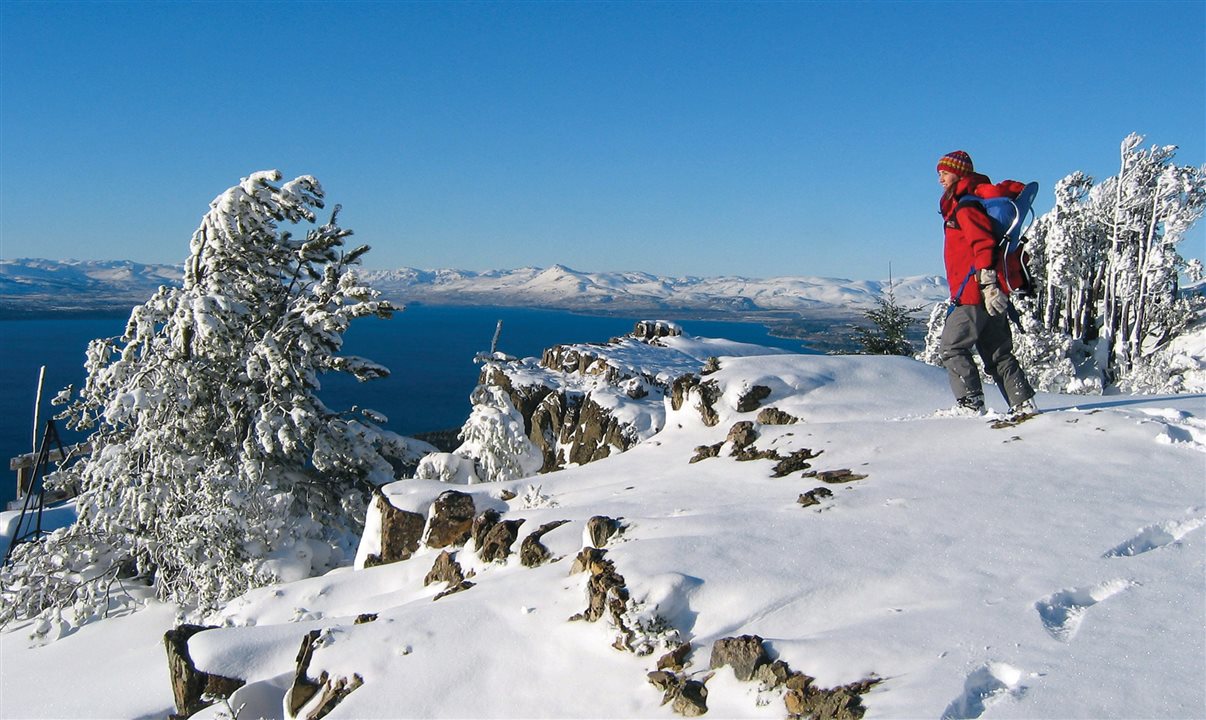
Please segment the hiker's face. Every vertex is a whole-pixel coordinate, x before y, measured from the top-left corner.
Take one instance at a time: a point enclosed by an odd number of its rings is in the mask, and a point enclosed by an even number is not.
[[[951,172],[944,170],[940,170],[938,173],[938,179],[940,184],[949,192],[955,186],[959,179],[959,176]]]

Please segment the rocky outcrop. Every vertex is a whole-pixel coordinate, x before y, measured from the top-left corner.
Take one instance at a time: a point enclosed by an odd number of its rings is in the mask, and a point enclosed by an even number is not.
[[[318,678],[310,678],[308,674],[314,651],[319,645],[320,631],[314,630],[307,634],[303,640],[298,654],[293,682],[286,693],[284,701],[287,718],[299,720],[317,720],[328,714],[348,695],[363,684],[363,679],[356,673],[350,678],[330,678],[324,670]]]
[[[721,390],[719,384],[714,380],[704,381],[696,374],[689,374],[678,377],[671,385],[671,407],[675,410],[681,410],[689,401],[693,403],[705,426],[714,427],[719,421],[719,415],[714,407],[721,396]]]
[[[723,638],[715,642],[710,659],[710,668],[715,669],[728,665],[733,668],[734,673],[738,680],[753,681],[755,672],[761,665],[769,663],[769,658],[763,645],[763,639],[755,635],[743,635],[738,637]]]
[[[470,537],[476,510],[472,496],[467,493],[449,490],[439,495],[432,506],[431,516],[424,539],[424,544],[433,548],[440,548],[463,545]]]
[[[739,397],[736,408],[738,412],[751,412],[757,409],[761,406],[761,402],[771,395],[771,388],[761,385],[753,385]]]
[[[551,558],[551,552],[541,542],[542,537],[549,532],[569,522],[567,519],[544,524],[524,538],[521,544],[520,553],[521,564],[526,567],[535,567],[544,563]]]
[[[477,549],[478,558],[486,562],[502,562],[510,555],[512,546],[518,535],[518,528],[524,522],[523,518],[513,520],[499,520],[485,533],[482,543]]]
[[[176,711],[172,718],[186,718],[215,702],[217,698],[229,698],[234,691],[245,684],[244,680],[225,677],[200,671],[195,667],[188,650],[189,639],[198,633],[214,627],[185,624],[165,632],[164,641]]]
[[[757,422],[763,425],[789,425],[798,422],[798,418],[775,407],[768,407],[761,409],[757,417]]]
[[[446,582],[446,588],[434,596],[433,600],[438,600],[449,595],[472,588],[475,584],[467,580],[461,566],[446,549],[437,556],[432,568],[424,579],[424,587],[437,582]]]
[[[815,720],[860,720],[866,712],[861,697],[881,681],[877,678],[869,678],[845,685],[828,689],[817,687],[814,677],[792,670],[786,662],[770,660],[762,639],[754,634],[716,640],[709,665],[714,669],[730,665],[739,681],[759,681],[764,690],[783,688],[785,708],[790,719],[811,718]]]
[[[619,535],[624,528],[619,519],[612,518],[605,516],[593,516],[587,521],[585,532],[591,546],[595,548],[603,548],[613,536]]]
[[[657,670],[648,674],[647,680],[663,693],[662,705],[670,703],[675,712],[686,717],[697,717],[706,713],[708,709],[706,703],[708,693],[705,683],[697,680],[689,679],[679,674],[665,670]]]
[[[380,518],[380,552],[368,555],[365,560],[365,568],[409,559],[420,546],[426,521],[425,517],[421,514],[394,508],[379,487],[374,489],[374,502]]]
[[[824,487],[819,487],[801,494],[798,499],[798,503],[804,507],[808,507],[820,504],[822,499],[832,497],[832,491]]]

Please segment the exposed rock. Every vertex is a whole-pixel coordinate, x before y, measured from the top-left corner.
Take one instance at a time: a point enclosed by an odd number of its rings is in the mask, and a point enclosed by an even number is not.
[[[586,547],[581,550],[575,558],[570,571],[571,575],[583,572],[589,572],[592,574],[602,571],[606,550],[593,547]]]
[[[485,544],[485,539],[489,532],[498,522],[501,516],[498,511],[488,508],[474,519],[471,528],[471,535],[475,548],[479,549]]]
[[[866,479],[868,475],[857,474],[849,469],[839,469],[835,470],[821,471],[813,473],[809,473],[807,477],[813,477],[826,483],[837,484]]]
[[[672,710],[686,717],[697,717],[707,712],[706,700],[707,690],[704,683],[696,680],[688,680],[676,673],[663,670],[648,673],[647,677],[650,683],[663,692],[662,705],[672,703]]]
[[[636,436],[625,437],[624,426],[610,412],[587,395],[582,402],[578,420],[572,436],[568,439],[570,443],[569,463],[583,464],[609,457],[613,448],[622,452],[635,444]]]
[[[785,708],[790,719],[808,718],[818,720],[860,720],[866,712],[861,696],[879,683],[879,679],[868,679],[830,689],[816,687],[814,678],[801,673],[793,673],[786,683],[787,689],[784,695]]]
[[[375,613],[362,613],[354,619],[353,623],[357,625],[376,621],[379,616]]]
[[[719,359],[715,356],[709,356],[706,360],[701,372],[702,375],[708,375],[719,371],[721,367]]]
[[[769,662],[762,638],[755,635],[743,635],[738,637],[723,638],[715,641],[710,660],[710,668],[715,669],[729,664],[733,669],[737,679],[744,681],[752,680],[758,667]]]
[[[717,457],[724,442],[719,442],[712,445],[703,445],[695,447],[696,453],[689,461],[689,465],[702,460]]]
[[[805,448],[793,452],[788,456],[780,460],[773,469],[772,477],[783,477],[798,471],[807,469],[812,466],[806,460],[813,459],[821,454]]]
[[[747,447],[751,445],[758,439],[759,435],[751,421],[739,421],[731,427],[725,441],[733,444],[733,455],[738,454],[739,450]]]
[[[682,670],[691,651],[692,647],[689,642],[683,642],[664,655],[658,660],[657,667],[660,670],[670,669],[676,671]]]
[[[662,704],[663,705],[672,700],[675,692],[681,686],[682,682],[681,678],[674,673],[659,669],[659,670],[648,673],[647,678],[649,682],[664,693]]]
[[[682,335],[682,328],[675,324],[665,321],[640,321],[636,323],[632,334],[634,338],[646,340],[652,340],[657,338],[678,336]]]
[[[499,499],[505,502],[508,502],[516,497],[517,497],[517,493],[509,489],[502,489],[498,495]]]
[[[749,446],[741,447],[734,446],[731,454],[737,461],[749,461],[766,459],[775,460],[781,460],[782,458],[777,451],[772,449],[768,450],[759,450],[754,444]]]
[[[459,564],[447,550],[442,550],[436,559],[431,569],[424,579],[424,586],[437,582],[445,582],[450,587],[459,584],[465,580],[462,568]]]
[[[768,690],[777,688],[784,685],[793,673],[787,663],[781,660],[777,660],[772,662],[758,666],[754,674],[754,678],[763,684],[763,688]]]
[[[380,554],[369,554],[365,560],[365,567],[371,567],[409,559],[419,548],[426,520],[422,514],[394,508],[379,487],[374,489],[374,501],[380,516],[381,533],[380,540]]]
[[[721,390],[716,380],[701,381],[699,376],[692,374],[685,374],[675,379],[671,387],[671,407],[675,410],[681,409],[689,397],[693,394],[698,395],[698,402],[696,407],[705,425],[711,427],[716,425],[719,421],[719,416],[714,407],[716,402],[721,396]]]
[[[521,544],[520,553],[521,564],[527,567],[535,567],[545,562],[551,557],[551,552],[540,542],[543,535],[554,529],[569,522],[567,519],[544,524],[535,531],[524,538]]]
[[[601,548],[605,546],[610,538],[619,534],[624,530],[619,520],[605,516],[594,516],[587,521],[586,528],[586,533],[590,540],[591,545],[596,548]]]
[[[623,576],[616,572],[613,563],[605,559],[592,566],[592,574],[588,582],[588,607],[583,613],[570,619],[584,619],[591,622],[596,621],[609,611],[617,626],[623,626],[622,616],[630,596]]]
[[[214,627],[184,624],[164,633],[164,641],[168,662],[170,678],[177,714],[172,717],[186,718],[212,704],[214,700],[202,700],[203,696],[227,698],[246,683],[242,680],[208,673],[196,669],[188,650],[188,641],[194,635]]]
[[[788,425],[798,422],[798,418],[775,407],[766,407],[761,410],[757,417],[757,421],[764,425]]]
[[[697,717],[703,715],[707,712],[706,700],[708,692],[704,683],[693,680],[688,680],[683,685],[674,699],[672,709],[685,717]]]
[[[331,679],[325,671],[315,680],[308,676],[309,667],[320,633],[317,629],[307,634],[303,640],[297,658],[294,681],[286,693],[284,700],[287,717],[299,720],[317,720],[323,717],[336,707],[345,697],[363,684],[363,679],[356,673],[350,678]]]
[[[442,548],[462,545],[469,539],[476,511],[472,496],[464,492],[449,490],[441,494],[434,502],[425,540],[426,545],[433,548]]]
[[[824,487],[819,487],[801,494],[798,499],[798,503],[804,507],[807,507],[820,504],[821,499],[832,497],[832,491]]]
[[[737,408],[738,412],[750,412],[760,407],[763,400],[770,396],[771,392],[771,388],[760,385],[754,385],[739,398],[737,404]]]
[[[616,571],[612,562],[602,557],[604,551],[593,548],[584,548],[575,561],[575,566],[588,566],[591,572],[587,585],[588,607],[582,612],[571,617],[570,621],[583,620],[594,622],[606,615],[610,618],[618,632],[612,647],[643,654],[652,650],[648,643],[641,642],[637,632],[626,619],[630,597],[623,577]]]
[[[501,520],[494,525],[485,536],[482,544],[477,551],[480,559],[486,562],[505,560],[510,554],[512,545],[517,538],[519,526],[523,523],[523,519],[515,520]]]
[[[438,593],[433,597],[433,601],[438,600],[444,597],[469,589],[476,584],[467,580],[463,580],[454,585],[451,585],[444,590]]]

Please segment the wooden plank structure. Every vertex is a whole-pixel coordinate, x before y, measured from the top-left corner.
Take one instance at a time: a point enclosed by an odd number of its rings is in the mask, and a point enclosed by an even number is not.
[[[10,470],[17,473],[16,488],[16,502],[20,503],[29,491],[33,481],[34,472],[40,452],[31,452],[10,459]],[[92,446],[87,441],[72,445],[54,448],[49,450],[47,456],[48,461],[57,463],[61,465],[64,461],[89,454]]]

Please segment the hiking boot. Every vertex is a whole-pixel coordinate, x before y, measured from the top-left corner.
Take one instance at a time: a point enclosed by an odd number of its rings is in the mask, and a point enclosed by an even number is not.
[[[981,416],[986,414],[983,395],[981,394],[973,394],[958,399],[955,406],[952,410],[956,415]]]
[[[1023,401],[1011,406],[1008,412],[1008,418],[1013,419],[1024,418],[1039,414],[1039,410],[1034,402],[1032,398]]]

